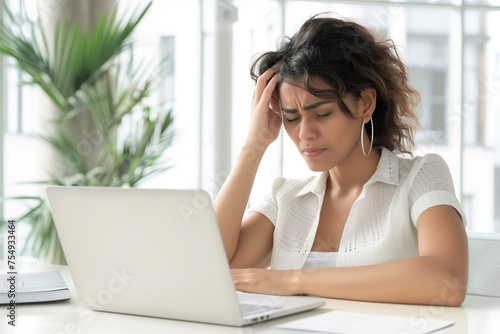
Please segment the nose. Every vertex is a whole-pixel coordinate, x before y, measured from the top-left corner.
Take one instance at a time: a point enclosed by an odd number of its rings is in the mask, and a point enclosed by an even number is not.
[[[309,141],[317,138],[318,135],[316,125],[314,124],[314,120],[313,120],[308,117],[302,117],[300,124],[299,134],[299,138],[304,141]]]

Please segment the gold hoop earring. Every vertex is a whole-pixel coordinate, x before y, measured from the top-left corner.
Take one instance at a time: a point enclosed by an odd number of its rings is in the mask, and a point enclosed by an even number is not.
[[[371,138],[370,145],[368,153],[365,152],[364,141],[364,135],[363,137],[364,131],[364,127],[365,123],[363,122],[361,129],[361,146],[363,154],[366,157],[368,157],[372,150],[374,135],[374,127],[372,118],[371,118],[367,121],[371,121]]]

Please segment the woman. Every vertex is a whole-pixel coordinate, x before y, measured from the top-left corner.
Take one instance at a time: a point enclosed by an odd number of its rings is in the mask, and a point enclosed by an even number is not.
[[[248,135],[240,154],[215,203],[215,209],[236,288],[246,292],[283,295],[307,294],[336,298],[369,301],[459,306],[465,298],[468,268],[468,254],[464,215],[455,194],[451,176],[444,160],[435,154],[412,158],[413,134],[418,122],[414,111],[419,99],[418,93],[409,86],[407,68],[402,62],[392,41],[377,39],[370,31],[356,23],[333,18],[315,16],[305,22],[298,32],[283,43],[276,52],[267,52],[258,57],[252,67],[252,76],[256,80],[252,118]],[[272,185],[271,194],[244,214],[259,164],[268,146],[277,138],[282,125],[311,170],[322,174],[302,179],[277,178]]]

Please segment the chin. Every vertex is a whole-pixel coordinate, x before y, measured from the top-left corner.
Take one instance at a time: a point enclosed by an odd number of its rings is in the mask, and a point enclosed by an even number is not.
[[[328,171],[333,167],[330,167],[324,164],[312,163],[308,161],[306,161],[306,163],[309,169],[314,172],[323,172]]]

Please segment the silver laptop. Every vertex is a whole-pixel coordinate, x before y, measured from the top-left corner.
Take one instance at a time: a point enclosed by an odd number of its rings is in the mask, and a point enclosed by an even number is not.
[[[128,188],[82,187],[48,187],[46,191],[56,227],[77,292],[80,302],[87,307],[95,310],[218,324],[236,326],[241,326],[300,312],[323,306],[326,302],[321,298],[302,296],[287,297],[249,294],[236,292],[230,271],[209,195],[201,190],[169,190]]]

